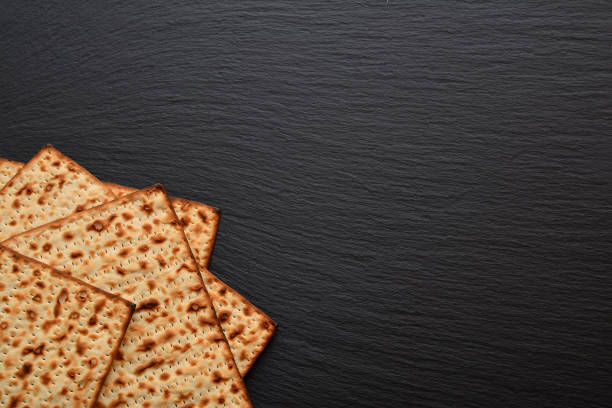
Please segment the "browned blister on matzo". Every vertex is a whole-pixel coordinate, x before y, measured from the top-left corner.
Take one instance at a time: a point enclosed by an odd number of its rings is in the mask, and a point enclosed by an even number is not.
[[[215,239],[216,233],[220,218],[218,209],[198,202],[177,198],[171,198],[171,202],[184,230],[194,255],[203,275],[206,287],[212,299],[214,307],[219,318],[224,332],[229,342],[232,353],[242,376],[244,376],[252,366],[256,359],[263,351],[275,332],[276,324],[272,319],[233,289],[219,279],[207,269]],[[0,159],[0,164],[5,171],[7,180],[13,177],[24,164],[3,159]],[[135,189],[110,183],[106,183],[117,197],[123,196],[138,191]]]
[[[179,198],[171,198],[172,205],[182,225],[190,246],[199,265],[205,282],[206,288],[213,301],[213,305],[231,349],[234,358],[242,376],[246,374],[271,339],[276,329],[276,323],[262,311],[229,286],[220,280],[207,269],[219,221],[219,212],[216,208],[200,203]],[[136,191],[127,187],[106,183],[118,197]]]
[[[133,311],[133,304],[86,284],[5,248],[0,247],[0,295],[1,299],[0,322],[0,407],[39,407],[43,408],[66,407],[93,407],[119,347]]]
[[[38,226],[114,199],[115,197],[111,190],[80,166],[49,145],[40,151],[0,190],[0,241]]]
[[[246,407],[251,406],[246,390],[216,316],[202,279],[180,224],[163,189],[155,186],[11,238],[3,244],[66,271],[94,285],[122,296],[136,304],[136,309],[121,349],[121,357],[115,361],[99,398],[100,406],[159,407],[205,406],[210,407]]]
[[[10,179],[14,177],[19,170],[23,167],[23,163],[17,162],[2,158],[0,158],[0,188],[2,188]]]

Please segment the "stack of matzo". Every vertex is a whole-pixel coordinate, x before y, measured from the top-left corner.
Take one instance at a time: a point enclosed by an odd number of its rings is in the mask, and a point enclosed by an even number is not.
[[[46,147],[25,165],[4,159],[0,160],[0,183],[7,183],[0,191],[0,239],[3,245],[50,265],[101,289],[118,295],[137,305],[122,346],[99,396],[97,406],[193,407],[200,406],[251,406],[242,379],[272,337],[276,324],[265,314],[207,270],[219,218],[219,212],[211,206],[182,199],[168,199],[161,187],[157,186],[140,191],[99,181],[80,166],[51,147]]]

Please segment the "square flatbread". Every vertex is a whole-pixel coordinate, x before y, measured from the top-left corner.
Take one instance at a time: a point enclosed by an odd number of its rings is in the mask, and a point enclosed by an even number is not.
[[[82,167],[49,145],[42,149],[9,180],[0,191],[0,241],[19,233],[80,211],[113,200],[115,196],[112,191]]]
[[[197,262],[203,275],[208,293],[211,297],[224,332],[229,342],[232,353],[242,376],[244,377],[274,335],[277,325],[270,317],[209,271],[208,267],[219,221],[219,210],[206,204],[179,198],[171,198],[172,204],[182,225]],[[24,164],[0,158],[0,173],[8,182]],[[109,183],[105,183],[117,197],[133,193],[136,189]]]
[[[197,202],[179,198],[171,198],[172,205],[183,227],[186,236],[201,270],[208,293],[211,298],[219,320],[230,345],[232,353],[242,376],[247,373],[274,335],[277,325],[270,317],[217,277],[207,269],[219,219],[219,214],[216,208]],[[138,190],[128,187],[107,183],[117,196],[123,196]]]
[[[2,302],[0,313],[0,406],[17,408],[24,407],[93,407],[124,335],[134,309],[134,305],[118,297],[102,291],[72,277],[54,270],[48,266],[27,258],[6,248],[0,247],[0,295]]]
[[[243,382],[217,318],[197,265],[169,199],[161,186],[154,186],[13,237],[2,244],[8,247],[67,272],[91,284],[126,298],[137,305],[118,357],[114,363],[99,398],[100,406],[155,407],[251,407],[250,401]]]

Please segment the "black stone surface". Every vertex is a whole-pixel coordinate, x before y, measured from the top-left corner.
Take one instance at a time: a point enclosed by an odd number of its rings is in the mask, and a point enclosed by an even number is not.
[[[223,214],[212,264],[213,271],[270,314],[281,326],[276,337],[246,379],[255,407],[609,407],[612,402],[612,133],[612,3],[608,1],[515,2],[399,1],[82,1],[0,2],[0,156],[25,161],[43,145],[50,142],[103,179],[138,187],[164,181],[170,193],[221,207]]]

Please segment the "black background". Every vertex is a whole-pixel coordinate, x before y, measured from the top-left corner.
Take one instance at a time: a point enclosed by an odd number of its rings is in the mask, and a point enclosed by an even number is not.
[[[427,407],[562,407],[609,406],[612,402],[612,133],[612,4],[608,1],[559,2],[339,1],[81,1],[0,2],[0,154],[24,162],[46,143],[52,143],[102,179],[139,187],[163,181],[171,194],[208,203],[224,210],[211,269],[281,323],[277,336],[245,380],[256,407],[408,406]]]

